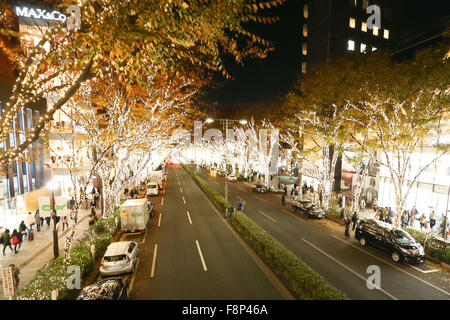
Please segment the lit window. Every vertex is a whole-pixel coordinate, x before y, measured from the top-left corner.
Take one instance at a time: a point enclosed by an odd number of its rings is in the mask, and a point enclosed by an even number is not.
[[[302,48],[302,53],[303,55],[307,55],[307,43],[303,43]]]
[[[348,50],[350,51],[354,51],[355,47],[355,42],[352,40],[348,40]]]
[[[308,36],[308,29],[307,24],[304,24],[303,27],[303,36],[306,37]]]
[[[361,29],[361,31],[366,32],[367,32],[367,23],[366,22],[362,22]]]
[[[355,28],[356,24],[356,22],[355,18],[350,18],[349,21],[349,25],[351,28]]]
[[[360,49],[361,54],[362,53],[366,51],[366,44],[362,43],[361,42]]]
[[[362,3],[362,7],[365,11],[368,7],[368,0],[363,0]]]
[[[306,65],[307,67],[306,62],[303,62],[302,65],[302,73],[305,74],[306,72]]]
[[[379,30],[377,26],[373,26],[373,35],[378,36],[379,32],[377,31]]]
[[[384,32],[383,36],[385,39],[389,39],[389,30],[385,29],[384,28]]]
[[[304,4],[303,10],[303,14],[304,18],[308,18],[308,4],[306,4],[305,6]]]
[[[376,51],[377,49],[377,47],[372,47],[372,51]]]

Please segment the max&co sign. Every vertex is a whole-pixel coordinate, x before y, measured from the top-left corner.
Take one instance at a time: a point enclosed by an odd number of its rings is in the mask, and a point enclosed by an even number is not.
[[[56,21],[67,22],[67,26],[68,30],[74,29],[76,30],[80,29],[81,23],[81,19],[80,8],[74,5],[68,6],[67,12],[68,16],[58,11],[54,11],[50,12],[44,9],[36,9],[25,7],[16,7],[16,15],[19,17],[31,18],[47,20]]]

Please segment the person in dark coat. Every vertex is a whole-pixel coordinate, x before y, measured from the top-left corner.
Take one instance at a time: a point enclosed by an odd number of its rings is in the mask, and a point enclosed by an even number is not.
[[[355,228],[357,224],[359,219],[358,217],[358,213],[355,211],[352,217],[353,227],[352,225],[352,230],[355,230]]]
[[[27,228],[24,222],[25,221],[21,221],[21,222],[19,226],[19,236],[20,234],[19,241],[19,249],[21,246],[21,244],[23,240],[23,236],[26,235],[28,229],[29,231],[29,228]]]
[[[6,247],[9,247],[11,251],[14,251],[12,247],[11,246],[11,239],[10,230],[8,229],[6,229],[4,234],[2,235],[3,251],[3,255],[5,255],[5,251]]]
[[[284,207],[285,203],[285,195],[283,194],[281,198],[281,203]]]
[[[349,239],[350,235],[349,228],[350,230],[350,224],[351,222],[349,218],[345,218],[344,222],[345,226],[345,235],[346,239]]]

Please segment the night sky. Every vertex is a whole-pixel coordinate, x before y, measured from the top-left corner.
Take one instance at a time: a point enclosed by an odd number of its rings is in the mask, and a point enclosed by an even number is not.
[[[243,105],[253,105],[259,102],[265,102],[286,92],[292,84],[300,68],[301,58],[300,37],[302,4],[302,0],[286,0],[285,4],[279,8],[263,11],[264,15],[278,16],[281,20],[274,24],[248,24],[248,30],[257,34],[272,42],[275,47],[275,51],[271,52],[267,58],[262,60],[256,59],[246,60],[243,68],[231,62],[226,63],[227,69],[233,76],[234,80],[225,80],[217,76],[217,82],[209,97],[213,101],[217,101],[217,107],[222,110],[238,108]],[[395,1],[404,1],[402,21],[401,39],[406,38],[418,33],[434,22],[450,14],[449,0],[430,0],[426,1],[412,0],[391,0]]]

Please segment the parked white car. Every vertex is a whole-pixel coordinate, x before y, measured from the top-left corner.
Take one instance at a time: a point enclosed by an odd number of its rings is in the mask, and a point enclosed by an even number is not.
[[[156,195],[158,195],[158,184],[155,182],[149,182],[147,185],[147,196]]]
[[[115,242],[110,244],[107,249],[102,260],[100,268],[100,272],[102,276],[110,276],[122,274],[127,273],[133,273],[135,269],[138,253],[139,255],[137,242],[131,241],[122,241],[120,242]]]
[[[228,175],[227,178],[228,181],[237,181],[237,177],[234,175]]]

